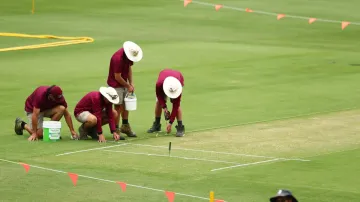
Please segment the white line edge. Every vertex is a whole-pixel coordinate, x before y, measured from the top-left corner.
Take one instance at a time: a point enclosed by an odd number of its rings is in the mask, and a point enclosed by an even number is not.
[[[269,160],[261,161],[250,163],[235,165],[233,166],[223,167],[210,170],[213,171],[211,172],[221,170],[234,168],[237,167],[241,167],[253,165],[265,163],[278,161],[281,159],[271,159]]]
[[[150,153],[134,152],[123,151],[115,150],[102,150],[100,151],[113,152],[124,153],[129,154],[142,155],[151,156],[162,157],[175,158],[189,160],[201,161],[214,162],[219,163],[236,164],[241,164],[237,162],[224,161],[220,160],[204,159],[200,158],[186,157],[180,156],[166,155],[154,154]]]
[[[123,146],[127,145],[129,143],[125,143],[123,144],[115,145],[103,147],[99,147],[90,149],[80,150],[69,152],[64,153],[60,154],[55,155],[57,156],[62,156],[71,154],[85,152],[89,151],[98,150],[109,148]]]

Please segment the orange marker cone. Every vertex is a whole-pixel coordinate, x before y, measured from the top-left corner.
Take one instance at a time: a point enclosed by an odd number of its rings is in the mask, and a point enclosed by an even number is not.
[[[68,173],[68,174],[72,181],[74,185],[75,187],[77,183],[78,175],[73,173]]]
[[[285,17],[285,14],[278,14],[277,16],[277,20],[281,20],[280,19]]]
[[[122,182],[118,182],[116,183],[120,185],[123,192],[127,191],[126,190],[126,183]]]
[[[309,20],[309,24],[311,24],[316,21],[316,18],[310,18]]]
[[[193,1],[191,0],[184,0],[184,7],[185,7]]]
[[[24,168],[27,174],[30,168],[30,166],[29,165],[24,163],[20,163]]]
[[[219,199],[215,200],[215,202],[224,202],[224,200],[220,200]]]
[[[342,30],[344,30],[350,23],[351,22],[343,21],[342,24]]]
[[[222,5],[215,5],[215,7],[216,11],[217,11],[223,7]]]
[[[165,193],[167,197],[169,202],[173,202],[175,198],[175,193],[174,192],[166,191],[165,192]]]
[[[246,8],[246,12],[252,12],[254,11],[248,8]]]

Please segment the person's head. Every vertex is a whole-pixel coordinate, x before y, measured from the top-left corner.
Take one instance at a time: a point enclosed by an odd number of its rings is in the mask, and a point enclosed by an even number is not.
[[[182,91],[182,85],[180,81],[174,77],[170,76],[164,80],[163,86],[163,90],[167,97],[169,97],[171,99],[175,99],[179,97],[181,95]]]
[[[126,41],[123,45],[124,51],[124,56],[130,60],[130,61],[134,62],[138,62],[142,59],[143,55],[142,49],[135,43],[130,41]]]
[[[292,194],[289,190],[279,190],[276,195],[276,196],[270,198],[270,202],[298,202],[297,200]]]
[[[46,92],[46,96],[49,100],[54,101],[55,101],[59,102],[64,100],[62,89],[59,86],[53,85],[49,87]]]
[[[99,90],[103,97],[106,104],[110,103],[115,104],[119,103],[119,97],[116,90],[114,88],[110,87],[100,87],[100,89]]]

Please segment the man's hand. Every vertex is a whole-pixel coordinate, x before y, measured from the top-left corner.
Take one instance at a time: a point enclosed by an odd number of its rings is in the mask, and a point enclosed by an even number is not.
[[[166,107],[164,110],[164,116],[166,121],[170,119],[170,113],[167,109]]]
[[[135,90],[135,88],[133,83],[130,83],[130,84],[133,88],[133,93]]]
[[[113,139],[114,137],[115,141],[118,141],[120,139],[120,135],[115,132],[113,134]]]
[[[170,133],[172,128],[172,124],[168,123],[167,125],[167,129],[166,127],[167,130],[167,133]]]
[[[106,142],[106,140],[103,134],[99,135],[98,136],[98,142],[103,143],[101,142]]]
[[[129,84],[127,88],[129,93],[135,92],[134,91],[134,87],[133,86]]]
[[[78,140],[79,138],[78,134],[73,130],[71,131],[72,137],[74,140]]]
[[[36,132],[32,134],[28,139],[28,141],[33,141],[38,140],[38,138]]]

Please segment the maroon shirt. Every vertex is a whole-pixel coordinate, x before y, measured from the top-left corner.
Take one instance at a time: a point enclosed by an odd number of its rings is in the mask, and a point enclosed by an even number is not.
[[[106,111],[109,122],[109,125],[111,133],[115,132],[116,131],[115,122],[112,111],[112,103],[106,104],[103,97],[99,91],[94,91],[87,94],[79,101],[74,110],[74,115],[76,116],[81,113],[85,111],[88,111],[94,115],[97,119],[97,130],[98,134],[102,134],[102,112],[104,108]]]
[[[123,87],[115,78],[115,73],[121,73],[121,77],[126,81],[128,81],[129,72],[130,68],[133,64],[133,62],[129,60],[126,56],[123,48],[122,48],[115,52],[111,58],[110,64],[108,77],[107,84],[112,87],[115,88]]]
[[[178,71],[170,69],[163,69],[159,74],[158,81],[157,79],[156,86],[156,95],[160,105],[162,108],[166,108],[167,107],[165,98],[166,96],[165,92],[163,90],[163,85],[164,81],[167,77],[172,76],[176,78],[181,82],[182,86],[184,86],[184,79],[182,74]],[[170,99],[173,105],[170,118],[170,123],[173,123],[177,115],[178,109],[179,109],[182,95],[181,93],[180,96],[178,98],[174,99]]]
[[[39,108],[41,113],[42,112],[51,109],[59,105],[61,105],[67,108],[67,103],[65,99],[65,98],[59,101],[55,101],[49,100],[46,94],[47,89],[51,87],[49,86],[41,86],[37,88],[36,88],[34,92],[26,99],[25,104],[25,111],[29,113],[32,113],[34,107]]]

